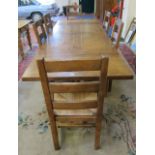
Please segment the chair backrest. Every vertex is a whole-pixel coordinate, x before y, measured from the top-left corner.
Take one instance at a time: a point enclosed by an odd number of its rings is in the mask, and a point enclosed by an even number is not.
[[[47,33],[50,33],[50,29],[51,31],[53,27],[53,25],[50,14],[47,14],[43,16],[43,18],[45,26]]]
[[[119,46],[119,44],[120,40],[123,27],[124,24],[120,18],[117,18],[113,27],[111,38],[114,43],[117,49]]]
[[[109,28],[111,16],[111,12],[106,10],[104,15],[103,26],[103,27],[106,31],[107,33]]]
[[[52,61],[43,59],[37,60],[38,67],[42,86],[46,104],[47,105],[47,109],[51,111],[53,113],[54,108],[55,109],[63,109],[67,110],[72,109],[80,109],[93,108],[97,108],[97,114],[102,116],[102,112],[100,108],[101,108],[103,103],[104,97],[106,94],[106,85],[108,66],[108,60],[110,60],[106,57],[102,57],[101,59],[87,60],[78,60],[58,61]],[[59,82],[51,82],[49,79],[49,73],[58,72],[75,72],[78,71],[100,71],[100,75],[98,80],[92,81],[80,81],[80,77],[78,80],[80,82],[74,81],[70,81],[68,82],[67,80]],[[54,101],[53,94],[56,93],[78,93],[81,92],[94,92],[98,93],[98,100],[94,101],[85,102],[72,104],[62,103],[55,103]]]
[[[44,38],[46,40],[47,37],[46,34],[43,24],[43,20],[41,19],[39,20],[34,23],[33,22],[33,27],[38,43],[40,47],[43,43],[42,42]]]
[[[101,59],[81,60],[55,61],[45,60],[44,58],[37,61],[40,77],[46,105],[51,125],[51,129],[53,138],[54,146],[56,150],[59,149],[58,134],[57,127],[87,127],[91,124],[96,127],[95,140],[95,149],[100,148],[100,138],[102,117],[103,109],[104,97],[106,94],[108,63],[108,57],[102,57]],[[75,72],[77,71],[99,71],[100,73],[98,80],[94,81],[80,81],[80,76],[77,83],[77,79],[72,81],[65,80],[61,81],[51,81],[49,73],[58,72]],[[82,92],[93,92],[97,93],[97,99],[86,101],[85,99],[81,101],[71,101],[73,102],[63,101],[65,102],[55,100],[54,93],[80,93]],[[86,113],[86,111],[93,109],[97,112],[92,114],[90,113]],[[57,111],[61,111],[63,110],[66,112],[62,115],[55,112]],[[81,110],[85,111],[83,114],[77,114],[76,112]],[[72,114],[68,115],[69,110],[73,110]],[[58,123],[65,123],[65,126]]]

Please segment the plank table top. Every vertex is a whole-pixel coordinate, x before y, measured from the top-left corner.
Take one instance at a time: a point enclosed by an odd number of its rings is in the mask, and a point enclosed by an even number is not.
[[[133,73],[131,69],[127,63],[114,46],[104,31],[98,20],[93,19],[91,20],[64,20],[60,21],[54,26],[52,35],[49,35],[46,43],[37,50],[37,54],[32,62],[28,67],[23,75],[22,80],[25,81],[39,81],[39,75],[36,60],[43,57],[54,60],[75,59],[80,59],[100,57],[101,55],[108,56],[109,58],[108,79],[133,79]],[[67,76],[74,77],[79,77],[83,76],[87,78],[92,77],[98,77],[99,72],[87,72],[58,73],[51,73],[52,78],[61,79],[69,77]]]

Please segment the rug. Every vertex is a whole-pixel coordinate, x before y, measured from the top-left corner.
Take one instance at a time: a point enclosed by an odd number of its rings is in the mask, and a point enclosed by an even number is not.
[[[136,142],[135,129],[132,128],[132,121],[135,121],[136,112],[135,107],[135,101],[130,97],[123,94],[119,97],[119,102],[111,102],[107,104],[106,103],[105,110],[103,116],[103,128],[110,136],[112,140],[117,142],[122,141],[126,144],[127,149],[129,155],[136,155]],[[37,116],[33,118],[31,115],[27,115],[24,111],[24,113],[20,113],[18,119],[18,125],[24,130],[28,130],[28,128],[34,128],[36,129],[36,133],[41,134],[47,134],[47,131],[50,130],[50,125],[49,120],[47,114],[46,107],[43,107],[42,110],[35,114]],[[82,131],[83,133],[87,135],[91,134],[95,134],[94,133],[91,129],[78,129],[78,131]],[[72,134],[77,134],[73,132],[75,130],[71,129],[71,128],[66,131],[69,134],[70,131]]]
[[[131,47],[129,47],[125,44],[121,44],[119,48],[122,54],[132,69],[135,74],[136,74],[136,56],[132,50],[129,48]]]
[[[76,19],[91,19],[89,20],[93,19],[96,19],[96,16],[93,14],[85,14],[81,16],[76,16]]]
[[[70,16],[71,19],[86,19],[87,20],[96,19],[95,15],[93,14],[82,14],[84,15],[76,16]],[[52,19],[54,22],[58,22],[57,21],[66,19],[67,21],[67,17],[63,15],[61,16],[56,16],[52,17]]]

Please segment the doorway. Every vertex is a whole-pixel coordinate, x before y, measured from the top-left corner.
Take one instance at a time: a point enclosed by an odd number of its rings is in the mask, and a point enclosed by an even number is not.
[[[79,3],[82,7],[82,12],[85,13],[94,13],[94,0],[79,0]]]

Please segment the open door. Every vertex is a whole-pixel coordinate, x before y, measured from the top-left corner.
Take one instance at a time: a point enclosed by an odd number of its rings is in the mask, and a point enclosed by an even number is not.
[[[79,3],[82,7],[82,12],[85,13],[94,13],[94,0],[79,0]]]

